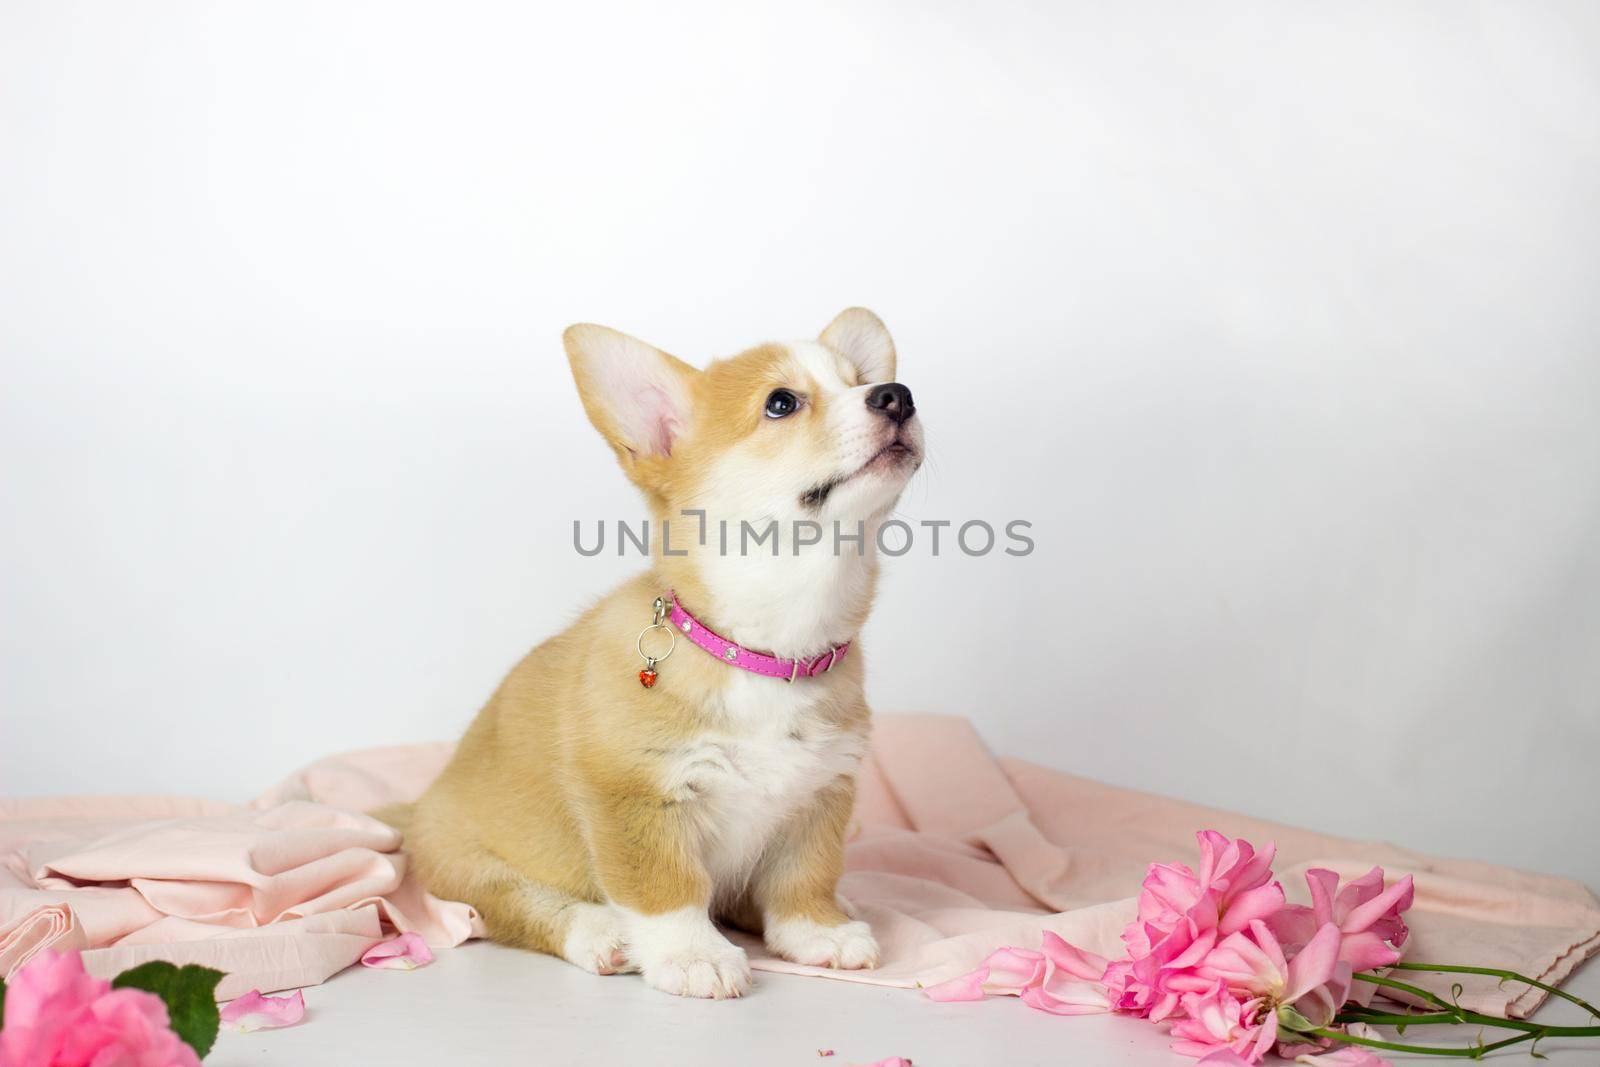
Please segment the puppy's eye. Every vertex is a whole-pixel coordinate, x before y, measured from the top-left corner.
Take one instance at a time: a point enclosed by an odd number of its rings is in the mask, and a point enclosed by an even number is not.
[[[786,389],[776,389],[766,399],[764,410],[766,417],[774,419],[781,419],[794,413],[799,407],[799,401],[795,394]]]

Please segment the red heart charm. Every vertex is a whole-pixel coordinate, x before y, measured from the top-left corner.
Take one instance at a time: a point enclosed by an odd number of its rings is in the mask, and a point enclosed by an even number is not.
[[[658,674],[654,669],[643,669],[639,671],[639,679],[642,686],[646,688],[652,688],[657,679]]]

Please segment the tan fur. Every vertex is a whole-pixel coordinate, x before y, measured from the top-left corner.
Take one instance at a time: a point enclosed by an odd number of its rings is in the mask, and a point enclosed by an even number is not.
[[[599,601],[566,630],[533,649],[506,677],[466,733],[449,765],[406,818],[408,846],[430,891],[477,907],[493,939],[559,956],[582,904],[604,904],[649,917],[692,908],[753,929],[791,917],[835,928],[848,921],[834,896],[854,790],[853,772],[839,773],[790,810],[742,879],[720,886],[705,862],[706,848],[722,830],[709,816],[694,754],[710,738],[737,739],[751,728],[743,707],[727,704],[752,681],[680,637],[654,688],[641,687],[635,637],[650,620],[651,601],[671,589],[707,624],[717,628],[723,605],[705,577],[706,550],[693,545],[692,524],[680,523],[677,509],[701,503],[731,455],[759,462],[825,463],[832,444],[824,427],[828,391],[780,345],[762,346],[700,372],[663,354],[664,366],[681,378],[693,414],[667,455],[652,449],[644,435],[629,432],[585,360],[586,326],[568,330],[568,350],[585,407],[660,520],[674,519],[673,542],[695,548],[687,557],[656,557],[652,568]],[[797,682],[809,703],[794,729],[795,746],[824,743],[864,750],[870,719],[861,688],[864,658],[857,644],[833,671]],[[840,605],[834,642],[855,637],[870,605],[874,564],[851,601]],[[762,421],[762,399],[780,385],[807,395],[807,409],[780,424]],[[757,692],[788,700],[784,682],[756,678]],[[838,355],[838,379],[851,388],[858,385],[856,367]],[[771,648],[778,655],[816,655],[826,648]]]

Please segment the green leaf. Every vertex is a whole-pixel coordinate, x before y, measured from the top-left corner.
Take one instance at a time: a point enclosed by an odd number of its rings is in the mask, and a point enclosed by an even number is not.
[[[222,972],[197,965],[177,966],[167,961],[152,961],[124,972],[113,980],[112,987],[140,989],[160,996],[166,1006],[173,1031],[202,1058],[211,1050],[219,1030],[219,1012],[214,993],[216,986],[224,976]]]

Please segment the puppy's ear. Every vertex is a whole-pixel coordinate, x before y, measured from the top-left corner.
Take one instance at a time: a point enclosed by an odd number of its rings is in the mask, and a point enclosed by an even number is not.
[[[853,307],[841,312],[821,334],[820,341],[847,359],[855,366],[863,383],[881,383],[895,380],[896,354],[892,338],[883,323],[873,312],[861,307]]]
[[[652,474],[669,456],[688,424],[697,369],[635,338],[603,326],[579,323],[564,331],[564,344],[584,407],[590,419],[616,453],[625,471],[645,488],[651,488]]]

